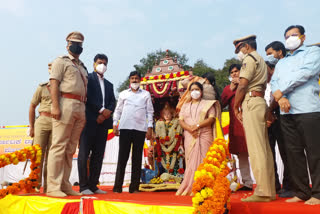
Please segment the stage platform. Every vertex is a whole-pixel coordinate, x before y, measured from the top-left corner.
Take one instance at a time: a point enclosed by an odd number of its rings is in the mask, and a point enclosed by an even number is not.
[[[127,192],[120,193],[112,193],[112,187],[106,186],[102,186],[102,190],[108,191],[108,194],[100,194],[94,195],[95,199],[84,199],[82,202],[82,210],[83,214],[117,213],[119,214],[130,213],[170,213],[178,213],[189,214],[193,213],[192,202],[192,197],[188,196],[175,196],[175,192],[142,192],[131,194]],[[67,214],[78,214],[79,212],[82,196],[69,196],[65,198],[58,198],[48,197],[43,194],[33,194],[26,196],[14,196],[10,195],[0,200],[0,214],[6,214],[35,213],[39,214],[43,213],[48,214],[60,213]],[[241,202],[241,198],[246,197],[250,192],[241,191],[231,194],[231,214],[274,214],[279,213],[283,214],[287,213],[294,214],[315,214],[320,213],[320,206],[316,206],[304,205],[302,202],[298,203],[286,203],[285,199],[279,198],[275,201],[267,203],[245,203]],[[79,190],[76,186],[74,189]]]

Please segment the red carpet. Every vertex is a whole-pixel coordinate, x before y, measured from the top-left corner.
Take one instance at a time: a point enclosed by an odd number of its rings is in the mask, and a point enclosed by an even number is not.
[[[279,213],[283,214],[287,213],[294,214],[316,214],[320,213],[320,205],[315,206],[305,205],[301,202],[302,203],[286,203],[285,199],[279,198],[275,201],[267,203],[245,203],[241,202],[241,198],[244,198],[250,192],[240,191],[231,195],[231,214],[270,214],[275,214]],[[108,194],[93,195],[99,200],[112,201],[134,203],[138,204],[159,205],[184,206],[192,206],[192,198],[189,196],[175,196],[175,192],[142,192],[131,194],[127,192],[119,193],[112,193],[112,187],[104,186],[99,188],[103,190],[108,191]],[[69,196],[68,199],[76,199],[80,198],[80,196]],[[34,194],[40,196],[46,196],[43,194]],[[78,186],[73,189],[78,190]]]

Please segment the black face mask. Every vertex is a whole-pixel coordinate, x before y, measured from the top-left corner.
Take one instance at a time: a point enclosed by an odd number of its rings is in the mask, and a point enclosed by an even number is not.
[[[77,55],[80,55],[82,53],[83,49],[79,44],[73,43],[72,43],[70,47],[69,45],[69,50],[73,53]]]

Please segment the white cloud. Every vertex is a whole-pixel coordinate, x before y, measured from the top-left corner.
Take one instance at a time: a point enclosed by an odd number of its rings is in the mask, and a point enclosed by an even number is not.
[[[25,0],[0,0],[0,11],[5,11],[12,14],[16,16],[23,16],[25,13]]]

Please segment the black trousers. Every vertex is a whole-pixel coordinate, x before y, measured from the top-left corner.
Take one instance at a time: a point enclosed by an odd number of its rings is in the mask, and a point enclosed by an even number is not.
[[[106,128],[101,125],[96,123],[96,121],[87,121],[84,129],[81,135],[80,141],[80,145],[78,157],[78,172],[79,176],[80,192],[84,190],[89,189],[94,192],[94,191],[98,190],[97,183],[98,185],[102,166],[105,149],[107,139],[108,131]],[[89,176],[88,174],[87,161],[89,157],[91,151],[89,169]]]
[[[133,192],[139,190],[140,179],[141,175],[142,154],[145,138],[145,132],[134,130],[120,129],[119,149],[118,160],[116,174],[115,182],[113,190],[115,192],[122,192],[122,187],[124,179],[126,165],[129,157],[131,146],[132,143],[132,165],[131,182],[129,188],[129,192]]]
[[[279,176],[277,170],[275,151],[276,143],[278,146],[279,151],[284,167],[282,187],[282,188],[286,190],[291,190],[290,177],[289,171],[285,146],[284,139],[283,141],[279,115],[278,117],[279,119],[275,120],[273,124],[268,128],[269,143],[273,154],[274,162],[275,176],[275,180],[276,190],[280,190],[281,189],[281,185],[279,180]]]
[[[290,172],[292,185],[295,196],[303,200],[308,200],[311,196],[320,199],[320,128],[320,112],[315,113],[297,114],[281,115],[281,126],[286,147],[287,150],[288,164]],[[312,189],[310,186],[307,168],[309,165],[309,169],[312,183]]]

